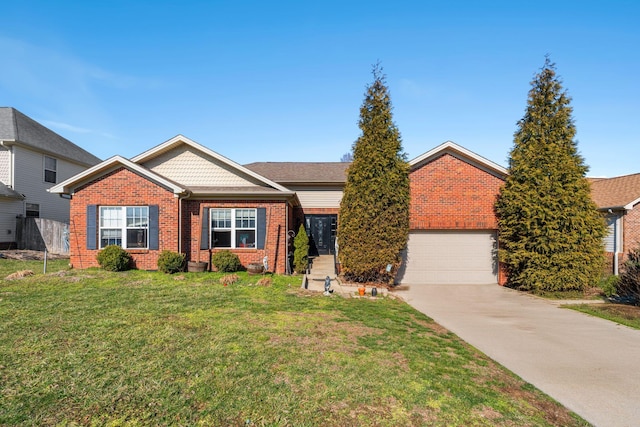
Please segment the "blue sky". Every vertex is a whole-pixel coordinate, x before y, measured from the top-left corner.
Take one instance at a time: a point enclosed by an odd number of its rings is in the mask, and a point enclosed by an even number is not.
[[[0,106],[12,106],[103,159],[119,154],[130,158],[180,133],[241,164],[256,161],[338,161],[359,135],[357,121],[366,86],[372,80],[371,67],[379,59],[386,74],[394,108],[394,120],[402,134],[404,150],[411,159],[449,139],[505,167],[518,120],[523,116],[531,81],[549,53],[572,100],[578,145],[592,176],[613,176],[640,172],[640,140],[637,126],[640,119],[640,1],[586,1],[333,1],[312,2],[300,1],[43,1],[23,0],[4,3],[0,31]]]

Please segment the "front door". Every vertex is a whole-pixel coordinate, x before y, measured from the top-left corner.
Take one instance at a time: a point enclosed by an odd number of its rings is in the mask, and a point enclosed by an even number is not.
[[[333,251],[332,226],[335,221],[332,221],[332,216],[308,215],[306,219],[310,240],[310,255],[322,255],[331,254]]]

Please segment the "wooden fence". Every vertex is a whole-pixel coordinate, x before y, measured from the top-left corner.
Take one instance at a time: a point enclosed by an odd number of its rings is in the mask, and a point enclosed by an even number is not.
[[[63,255],[69,255],[69,225],[64,223],[48,219],[38,218],[18,218],[16,221],[16,242],[18,249],[43,251],[46,249],[49,253]]]

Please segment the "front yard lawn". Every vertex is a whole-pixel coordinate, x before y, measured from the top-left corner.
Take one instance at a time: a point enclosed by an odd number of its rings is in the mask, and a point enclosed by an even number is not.
[[[566,305],[565,307],[591,315],[605,319],[640,330],[640,307],[631,305],[610,303],[605,303],[603,304],[592,304]]]
[[[240,282],[223,286],[217,273],[187,273],[171,276],[155,272],[133,271],[121,273],[59,269],[55,272],[10,281],[0,280],[0,425],[174,425],[365,426],[472,425],[501,426],[588,425],[584,421],[403,302],[392,298],[346,299],[336,296],[326,297],[299,289],[299,278],[273,275],[273,285],[255,285],[259,277],[239,273]]]

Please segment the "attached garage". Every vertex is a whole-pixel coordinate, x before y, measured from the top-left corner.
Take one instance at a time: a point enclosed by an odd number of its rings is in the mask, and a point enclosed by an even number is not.
[[[414,231],[410,233],[403,267],[399,273],[398,280],[400,284],[486,284],[497,283],[497,254],[496,233],[492,230],[431,230],[427,231]]]

